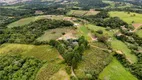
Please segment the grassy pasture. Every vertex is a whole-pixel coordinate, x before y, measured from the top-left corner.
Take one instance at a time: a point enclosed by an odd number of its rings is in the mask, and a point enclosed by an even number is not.
[[[81,36],[86,36],[84,37],[88,40],[91,40],[91,37],[89,35],[89,30],[87,29],[88,28],[83,25],[82,25],[78,27],[78,35]]]
[[[57,39],[63,35],[62,33],[66,33],[74,29],[70,27],[66,27],[68,28],[58,28],[45,31],[45,32],[42,36],[37,39],[37,40],[42,41],[49,41],[53,39]]]
[[[113,11],[109,12],[110,16],[113,17],[118,17],[126,22],[130,24],[134,21],[134,23],[142,23],[142,14],[141,14],[130,12],[130,15],[128,12],[118,11]]]
[[[49,19],[63,19],[65,17],[61,15],[58,16],[54,15],[42,15],[40,16],[36,16],[24,18],[9,24],[7,27],[10,28],[14,27],[21,26],[28,24],[37,20],[48,18]]]
[[[97,15],[96,14],[100,12],[98,11],[92,11],[80,10],[72,10],[66,14],[69,15],[82,16],[93,15]]]
[[[104,33],[105,35],[113,37],[113,35],[117,30],[106,31],[106,28],[98,26],[91,24],[87,24],[86,27],[87,27],[91,30],[95,31],[102,30],[103,31],[103,35]]]
[[[114,58],[110,64],[106,67],[105,68],[100,74],[99,77],[101,80],[139,80],[134,76],[122,66],[120,62],[115,58]]]
[[[88,76],[86,75],[94,72],[97,74],[98,74],[102,71],[105,66],[111,59],[111,58],[110,54],[105,52],[100,49],[94,47],[90,47],[90,49],[86,50],[83,54],[83,59],[78,65],[77,69],[75,69],[75,72],[78,78],[83,79]],[[96,46],[99,45],[97,46],[103,45],[105,49],[105,47],[104,44],[99,43],[95,44],[97,43],[93,43],[92,45]]]
[[[56,60],[61,60],[59,58],[59,54],[57,50],[56,49],[51,47],[52,46],[46,45],[35,46],[33,45],[19,44],[4,44],[0,46],[0,55],[13,54],[20,54],[24,56],[32,56],[42,60],[47,60],[49,62]]]

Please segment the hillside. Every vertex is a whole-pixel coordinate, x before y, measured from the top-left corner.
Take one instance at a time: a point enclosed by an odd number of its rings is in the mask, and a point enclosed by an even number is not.
[[[0,80],[141,80],[142,78],[142,9],[141,0],[0,0]]]

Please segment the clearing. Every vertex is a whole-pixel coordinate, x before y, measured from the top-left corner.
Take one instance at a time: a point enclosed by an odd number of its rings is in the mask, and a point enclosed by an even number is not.
[[[39,41],[49,41],[55,39],[57,39],[68,34],[69,32],[74,31],[76,31],[71,27],[63,27],[65,28],[60,28],[52,29],[45,31],[45,33],[40,37],[36,39]]]

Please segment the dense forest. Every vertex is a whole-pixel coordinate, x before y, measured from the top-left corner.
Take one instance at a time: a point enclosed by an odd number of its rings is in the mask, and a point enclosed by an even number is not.
[[[31,57],[23,57],[19,55],[20,56],[0,56],[0,79],[3,80],[35,80],[35,77],[39,69],[43,66],[44,62],[35,58]]]

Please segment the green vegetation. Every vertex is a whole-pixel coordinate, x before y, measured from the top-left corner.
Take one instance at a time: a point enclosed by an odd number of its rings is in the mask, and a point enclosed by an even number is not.
[[[134,80],[139,80],[134,76],[122,66],[120,62],[115,58],[114,58],[110,64],[103,70],[99,76],[100,79],[102,80],[106,79],[107,80],[127,80],[125,79]]]
[[[50,61],[54,60],[59,59],[59,55],[58,51],[54,48],[50,47],[52,46],[47,45],[43,45],[37,46],[33,45],[19,44],[4,44],[0,46],[1,47],[0,50],[0,55],[17,55],[15,54],[19,55],[19,54],[23,56],[32,56],[37,58],[41,60],[46,60],[50,62]]]
[[[23,18],[19,20],[9,24],[10,25],[7,25],[8,28],[19,27],[17,26],[22,26],[32,23],[30,22],[34,22],[41,19],[53,19],[60,20],[64,18],[64,16],[58,15],[59,16],[53,15],[42,15],[40,16],[34,16],[26,18]]]
[[[83,59],[78,65],[77,69],[75,69],[75,72],[77,76],[80,80],[85,79],[90,79],[94,80],[98,78],[99,73],[103,70],[106,65],[108,65],[111,60],[111,56],[112,58],[111,54],[108,53],[102,50],[103,49],[107,49],[107,46],[105,44],[96,42],[97,43],[91,43],[90,48],[90,49],[84,51],[83,55]],[[96,48],[96,47],[100,47],[101,48]],[[89,75],[92,77],[87,76]]]
[[[142,38],[142,30],[138,30],[136,33],[138,36]]]
[[[4,33],[0,35],[1,37],[0,44],[7,42],[14,43],[35,43],[35,44],[37,43],[36,40],[39,36],[41,36],[44,32],[45,31],[49,29],[53,29],[63,27],[69,27],[73,26],[73,23],[69,22],[71,21],[58,20],[46,19],[42,19],[34,22],[31,22],[30,24],[22,26],[23,27],[15,27],[8,29],[1,33]]]
[[[45,19],[46,17],[46,15],[42,15],[44,16],[38,16],[25,18],[19,20],[8,25],[7,27],[10,28],[21,26],[23,26],[27,24],[31,24],[29,23],[34,22],[41,19]]]
[[[36,75],[38,71],[42,66],[44,63],[44,62],[37,59],[36,58],[28,57],[24,58],[26,57],[16,56],[0,56],[0,66],[1,64],[0,71],[0,79],[3,80],[20,80],[18,79],[23,80],[35,80]]]
[[[0,2],[0,80],[142,80],[142,37],[141,33],[142,33],[140,25],[142,24],[141,16],[142,10],[141,0],[132,1],[124,0],[60,0],[32,0],[28,2],[24,2],[13,4],[8,5]]]
[[[123,12],[117,11],[116,11],[109,12],[110,16],[113,17],[118,17],[126,22],[130,24],[133,23],[142,23],[142,14],[135,13],[131,12]]]
[[[71,11],[67,13],[67,15],[78,16],[83,16],[96,15],[98,13],[100,12],[98,11],[91,10],[93,11],[89,10],[91,11],[87,10],[71,10]]]
[[[133,54],[131,54],[131,50],[126,46],[128,45],[124,45],[126,44],[121,41],[117,40],[112,40],[114,41],[111,41],[112,48],[117,51],[120,51],[126,55],[126,57],[130,62],[135,63],[137,62],[137,57]],[[117,43],[117,44],[116,45],[116,43]]]
[[[88,41],[83,37],[85,36],[81,36],[79,39],[74,39],[76,40],[71,39],[63,40],[55,41],[57,40],[52,40],[48,43],[51,45],[56,48],[57,48],[57,49],[64,59],[67,64],[73,68],[71,69],[75,69],[77,66],[78,62],[80,62],[82,58],[82,54],[86,48],[87,49],[89,46]]]
[[[39,41],[48,41],[57,39],[61,37],[61,36],[65,36],[63,35],[69,32],[69,31],[74,30],[73,28],[69,27],[67,28],[58,28],[45,31],[45,33],[40,37],[36,39]]]

